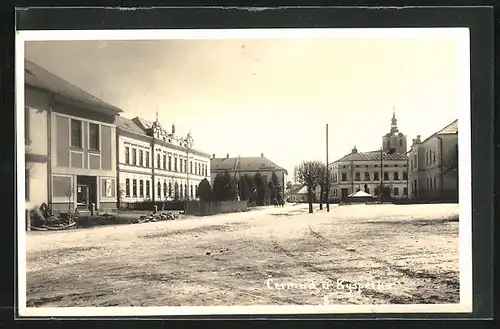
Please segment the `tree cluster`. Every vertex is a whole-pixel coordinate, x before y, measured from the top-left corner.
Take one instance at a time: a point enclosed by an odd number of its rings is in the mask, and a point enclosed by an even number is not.
[[[317,186],[321,187],[320,188],[320,209],[322,209],[323,202],[327,202],[325,191],[328,187],[327,177],[326,173],[327,173],[326,165],[322,162],[318,161],[305,161],[298,166],[294,170],[297,181],[303,185],[307,187],[308,193],[309,213],[312,213],[313,211],[312,203],[314,198],[314,192]]]

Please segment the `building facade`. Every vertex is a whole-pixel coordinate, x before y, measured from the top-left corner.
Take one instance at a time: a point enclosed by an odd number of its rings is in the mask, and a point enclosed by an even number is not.
[[[118,130],[118,161],[119,199],[120,207],[126,207],[127,204],[147,201],[156,202],[162,202],[168,200],[191,200],[197,197],[199,183],[205,178],[210,181],[210,155],[193,148],[193,139],[190,134],[184,138],[175,134],[175,126],[169,131],[163,128],[157,119],[153,122],[137,117],[131,119],[116,117]]]
[[[232,177],[241,177],[245,175],[253,176],[258,173],[262,176],[265,182],[269,182],[272,178],[272,174],[275,173],[278,179],[279,186],[277,187],[283,197],[285,194],[285,178],[288,174],[286,170],[265,157],[262,152],[260,157],[230,157],[228,153],[225,158],[216,158],[214,153],[210,159],[211,177],[211,186],[213,186],[214,180],[217,174],[222,174],[227,171]]]
[[[410,197],[414,199],[429,199],[458,202],[458,120],[456,120],[445,127],[422,141],[419,135],[412,141],[412,145],[409,154]]]
[[[408,158],[406,154],[406,136],[399,132],[397,126],[397,120],[394,113],[391,122],[391,131],[382,137],[382,149],[375,151],[359,152],[355,146],[350,153],[330,164],[329,163],[330,177],[330,199],[334,201],[346,200],[348,195],[357,191],[361,190],[373,195],[377,194],[380,187],[389,188],[391,193],[391,197],[396,199],[409,198]]]
[[[25,108],[26,198],[28,209],[37,208],[44,203],[55,213],[74,211],[85,212],[89,211],[110,212],[117,210],[116,180],[116,136],[115,117],[121,110],[90,95],[31,62],[25,60]]]

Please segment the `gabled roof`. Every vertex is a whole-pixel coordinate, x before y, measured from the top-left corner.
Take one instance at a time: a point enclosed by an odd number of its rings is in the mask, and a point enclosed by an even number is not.
[[[431,135],[421,142],[419,144],[425,143],[425,142],[438,135],[443,135],[458,134],[458,119],[457,119],[437,132]]]
[[[115,121],[116,126],[120,129],[125,130],[139,134],[146,135],[146,132],[138,126],[131,120],[127,118],[119,116],[116,116]]]
[[[93,106],[93,110],[115,115],[124,111],[101,100],[53,74],[32,62],[26,59],[25,60],[24,64],[25,66],[25,73],[24,71],[25,84],[34,87],[48,91],[68,99]]]
[[[381,157],[380,149],[376,151],[362,152],[352,153],[348,154],[334,162],[359,161],[380,161]],[[382,161],[402,161],[407,159],[407,156],[405,154],[395,153],[390,154],[385,152],[382,155]]]
[[[145,131],[152,128],[153,124],[153,121],[147,120],[139,117],[135,117],[131,119],[132,122]]]
[[[450,134],[454,134],[458,133],[458,119],[453,122],[436,133],[438,135]]]
[[[262,170],[275,171],[283,171],[287,174],[286,170],[268,159],[264,157],[241,157],[237,158],[233,157],[225,158],[211,158],[211,170],[219,171],[226,170],[230,171],[235,169],[235,165],[239,162],[239,166],[240,170],[245,171],[258,171]]]

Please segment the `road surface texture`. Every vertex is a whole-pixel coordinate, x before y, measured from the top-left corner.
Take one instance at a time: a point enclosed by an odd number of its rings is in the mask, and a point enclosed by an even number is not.
[[[27,307],[94,306],[178,306],[269,305],[370,304],[459,303],[459,275],[458,204],[418,205],[366,205],[332,206],[330,212],[319,211],[316,204],[314,214],[308,214],[306,203],[279,208],[267,207],[246,212],[150,223],[113,226],[58,232],[28,232],[27,237]]]

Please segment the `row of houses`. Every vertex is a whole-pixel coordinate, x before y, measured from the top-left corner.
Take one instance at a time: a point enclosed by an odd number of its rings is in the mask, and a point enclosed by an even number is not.
[[[355,146],[349,154],[329,164],[330,178],[330,199],[336,201],[344,200],[351,194],[361,190],[374,196],[380,187],[389,188],[392,199],[400,199],[458,201],[458,120],[454,121],[424,140],[419,136],[413,139],[409,152],[407,148],[406,135],[400,132],[397,126],[397,120],[394,112],[391,121],[390,131],[382,137],[382,147],[378,150],[359,153]],[[291,187],[290,201],[305,201],[307,190],[300,185],[295,185]],[[319,187],[315,192],[315,198],[319,199]]]
[[[186,137],[176,135],[175,124],[166,130],[160,123],[157,115],[154,121],[138,117],[129,119],[122,116],[123,111],[89,94],[30,61],[25,59],[24,83],[25,93],[25,196],[28,210],[45,204],[55,213],[73,211],[86,212],[94,209],[102,213],[111,212],[145,201],[156,203],[168,200],[184,200],[196,198],[200,182],[205,178],[213,183],[216,174],[227,171],[234,175],[261,173],[266,178],[276,171],[283,187],[285,170],[264,157],[217,158],[194,148],[194,141],[190,132]]]

